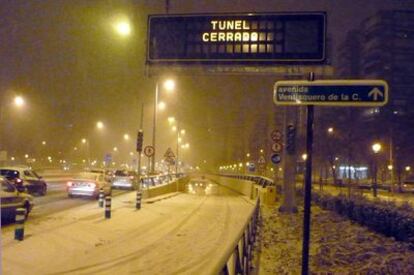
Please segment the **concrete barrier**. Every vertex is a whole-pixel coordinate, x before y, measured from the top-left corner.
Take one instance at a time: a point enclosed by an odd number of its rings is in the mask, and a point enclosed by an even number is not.
[[[187,182],[189,181],[189,177],[184,177],[169,183],[156,186],[153,186],[149,188],[146,188],[142,190],[142,199],[146,199],[166,194],[176,192],[180,192],[184,191],[184,187]]]
[[[219,184],[239,193],[243,194],[251,199],[255,199],[259,198],[261,202],[268,205],[273,205],[276,201],[276,190],[274,186],[263,187],[259,185],[252,181],[222,176],[208,175],[205,177]]]

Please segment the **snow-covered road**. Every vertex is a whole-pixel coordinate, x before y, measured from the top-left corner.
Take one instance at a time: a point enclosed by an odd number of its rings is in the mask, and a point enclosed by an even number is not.
[[[111,220],[105,220],[103,209],[98,208],[95,202],[51,215],[47,219],[30,224],[26,228],[26,239],[21,242],[14,241],[12,232],[6,232],[2,237],[2,246],[3,274],[178,274],[210,274],[213,266],[223,255],[225,246],[230,245],[254,207],[254,202],[229,190],[220,188],[220,195],[193,195],[179,193],[175,196],[149,204],[145,202],[141,211],[136,211],[134,207],[135,192],[129,193],[114,198],[112,216]]]

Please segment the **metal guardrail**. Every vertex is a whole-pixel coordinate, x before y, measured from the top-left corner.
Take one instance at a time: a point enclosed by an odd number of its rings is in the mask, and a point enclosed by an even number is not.
[[[220,262],[215,266],[213,274],[233,275],[234,274],[250,274],[251,263],[253,255],[253,248],[256,238],[257,229],[260,216],[260,200],[256,199],[256,204],[252,212],[244,225],[241,230],[238,234],[233,244],[225,251],[224,256]]]
[[[256,184],[262,186],[260,187],[274,186],[274,184],[273,180],[270,179],[262,176],[250,175],[244,175],[226,174],[219,174],[219,176],[222,176],[234,178],[245,180],[249,180],[255,182]]]

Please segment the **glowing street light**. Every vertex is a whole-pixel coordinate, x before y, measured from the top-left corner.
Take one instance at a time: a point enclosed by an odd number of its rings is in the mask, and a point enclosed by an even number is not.
[[[113,149],[114,152],[117,152],[118,150],[117,146],[116,148],[115,146]]]
[[[183,129],[179,132],[183,135],[186,133],[185,129]]]
[[[393,169],[393,165],[389,165],[387,166],[388,170],[392,171],[391,170]]]
[[[168,117],[168,121],[170,125],[171,124],[175,122],[175,118],[173,117]]]
[[[25,103],[24,98],[21,96],[16,96],[14,99],[14,104],[18,107],[22,107]]]
[[[372,145],[372,149],[375,154],[376,154],[380,151],[382,147],[380,143],[375,143]]]
[[[334,132],[334,128],[333,127],[329,127],[327,130],[328,133],[331,134]]]
[[[406,172],[408,172],[412,169],[411,168],[410,166],[406,166],[405,169]]]
[[[125,139],[123,140],[129,140],[130,138],[131,137],[127,134],[124,134],[123,138]]]
[[[96,127],[99,129],[103,129],[104,127],[104,125],[102,121],[98,121],[96,124]]]
[[[158,109],[160,110],[164,110],[166,107],[166,103],[161,101],[161,102],[158,103]]]
[[[24,156],[26,159],[30,157],[29,156],[28,154],[24,154],[26,155]]]
[[[173,126],[172,129],[172,131],[175,131],[173,132],[177,131],[177,126]]]
[[[46,145],[46,141],[42,141],[42,145]]]
[[[131,31],[131,26],[129,22],[125,21],[118,21],[120,22],[116,22],[113,27],[114,27],[115,31],[120,35],[125,37],[130,35]]]
[[[84,144],[86,144],[87,140],[84,138],[82,138],[81,142]]]
[[[167,79],[164,83],[164,88],[168,91],[173,91],[175,88],[175,81],[171,79]]]
[[[302,158],[305,162],[307,158],[307,154],[305,153],[303,155],[302,153]]]

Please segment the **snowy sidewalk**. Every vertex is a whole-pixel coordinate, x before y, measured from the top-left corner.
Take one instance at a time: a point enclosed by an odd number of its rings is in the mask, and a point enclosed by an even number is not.
[[[212,267],[223,255],[224,247],[233,242],[233,237],[239,230],[254,206],[252,202],[244,197],[231,195],[215,196],[200,196],[181,194],[150,203],[144,203],[141,210],[135,211],[135,193],[132,192],[112,199],[112,218],[108,220],[104,219],[104,210],[94,202],[52,215],[43,220],[27,223],[25,240],[21,242],[15,241],[12,231],[2,232],[2,274],[120,274],[209,274]]]

